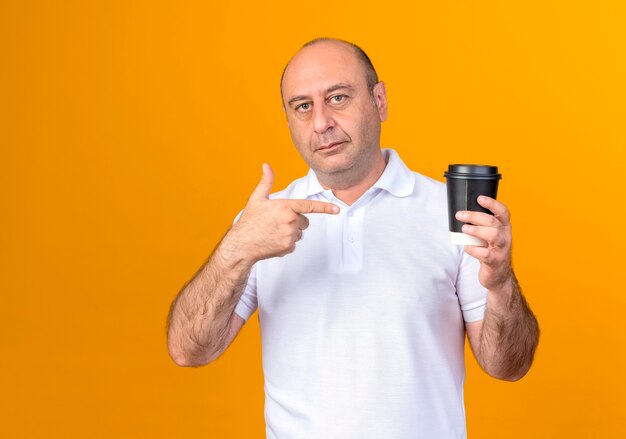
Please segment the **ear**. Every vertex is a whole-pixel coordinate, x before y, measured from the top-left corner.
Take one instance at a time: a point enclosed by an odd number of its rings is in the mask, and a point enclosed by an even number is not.
[[[374,102],[377,108],[381,122],[385,121],[387,117],[387,102],[385,85],[382,81],[377,83],[374,87],[372,92],[373,96]]]

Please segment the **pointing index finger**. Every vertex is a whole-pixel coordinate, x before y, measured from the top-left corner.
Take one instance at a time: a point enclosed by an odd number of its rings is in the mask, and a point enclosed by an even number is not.
[[[291,200],[287,200],[290,206],[293,211],[300,214],[317,213],[336,214],[340,212],[339,206],[331,203],[313,200]]]

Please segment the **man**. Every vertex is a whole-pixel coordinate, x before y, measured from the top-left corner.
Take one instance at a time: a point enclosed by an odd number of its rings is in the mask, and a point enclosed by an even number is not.
[[[168,346],[173,360],[181,366],[200,366],[219,358],[257,307],[261,327],[266,400],[267,438],[460,438],[466,436],[463,397],[465,332],[480,366],[491,376],[507,380],[521,379],[531,365],[538,338],[538,326],[519,289],[511,264],[511,229],[506,207],[494,199],[480,196],[479,203],[494,213],[458,212],[457,217],[468,224],[463,231],[487,241],[487,247],[455,246],[448,239],[445,185],[409,170],[394,150],[380,148],[380,126],[387,116],[386,90],[364,52],[348,42],[322,38],[306,44],[287,64],[280,87],[293,143],[312,170],[284,190],[270,196],[274,172],[264,163],[263,176],[241,214],[195,277],[181,291],[169,311]]]

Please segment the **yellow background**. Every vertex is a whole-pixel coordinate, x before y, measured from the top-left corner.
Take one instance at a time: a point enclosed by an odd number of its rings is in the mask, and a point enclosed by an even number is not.
[[[533,370],[519,383],[501,383],[484,375],[468,355],[466,400],[470,438],[626,438],[626,381],[624,257],[624,174],[626,138],[626,15],[623,1],[387,1],[307,2],[0,1],[0,236],[1,240],[0,435],[9,438],[139,438],[176,437],[259,438],[264,436],[262,378],[258,321],[255,314],[228,352],[214,364],[198,369],[178,368],[166,352],[165,321],[171,300],[207,257],[259,180],[263,160],[274,166],[277,191],[307,170],[291,144],[281,107],[278,82],[284,64],[303,42],[322,35],[354,40],[368,52],[387,86],[391,117],[383,126],[383,146],[396,148],[410,168],[439,179],[450,162],[483,162],[498,165],[503,175],[499,197],[511,209],[514,228],[514,263],[529,301],[540,322],[543,333]]]

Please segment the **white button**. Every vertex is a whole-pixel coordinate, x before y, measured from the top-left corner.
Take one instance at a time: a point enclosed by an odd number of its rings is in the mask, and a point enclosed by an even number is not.
[[[347,214],[351,217],[354,216],[354,212],[352,211],[351,211]]]

